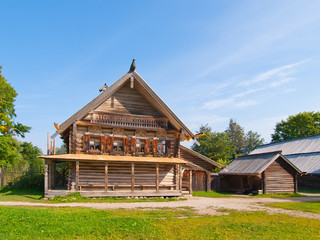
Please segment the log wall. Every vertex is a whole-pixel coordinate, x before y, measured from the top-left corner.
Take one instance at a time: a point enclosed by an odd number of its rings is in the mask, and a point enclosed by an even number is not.
[[[264,193],[286,193],[295,192],[295,174],[292,169],[292,167],[287,164],[287,163],[280,159],[278,159],[272,163],[264,172],[263,177]]]

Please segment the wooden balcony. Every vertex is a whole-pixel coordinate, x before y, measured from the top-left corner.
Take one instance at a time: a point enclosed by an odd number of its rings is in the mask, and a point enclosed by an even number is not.
[[[120,115],[113,115],[96,113],[92,113],[90,122],[96,124],[112,126],[124,128],[148,129],[168,129],[168,119],[164,118],[157,118],[140,116]]]

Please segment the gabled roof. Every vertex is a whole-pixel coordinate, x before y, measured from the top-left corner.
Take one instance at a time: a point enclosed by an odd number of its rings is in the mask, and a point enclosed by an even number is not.
[[[273,143],[262,145],[258,147],[249,154],[254,154],[270,152],[277,151],[282,151],[282,154],[286,156],[288,155],[295,154],[305,153],[320,152],[320,135],[316,135],[314,136],[294,139],[286,141]]]
[[[235,175],[256,175],[260,174],[270,166],[274,161],[280,157],[299,173],[302,173],[299,169],[290,162],[286,157],[281,154],[281,151],[277,151],[275,152],[271,152],[259,154],[253,154],[239,157],[227,166],[227,168],[222,170],[219,174],[228,175],[226,174]]]
[[[320,173],[320,152],[316,152],[318,153],[309,153],[301,154],[287,155],[286,158],[293,164],[303,172],[310,174],[314,174],[319,175]]]
[[[139,88],[142,88],[144,96],[150,101],[152,101],[156,108],[165,116],[166,116],[173,125],[175,127],[180,130],[184,130],[184,134],[187,139],[190,139],[194,137],[194,135],[186,126],[175,114],[156,93],[152,89],[143,79],[137,72],[133,71],[125,74],[112,85],[108,88],[86,105],[60,125],[60,133],[63,133],[74,122],[79,120],[86,116],[91,110],[93,110],[99,106],[116,92],[132,77],[136,80]]]
[[[199,153],[188,148],[184,146],[181,145],[179,146],[180,150],[184,151],[194,156],[199,158],[204,161],[218,168],[224,168],[224,166],[223,166],[211,159]]]

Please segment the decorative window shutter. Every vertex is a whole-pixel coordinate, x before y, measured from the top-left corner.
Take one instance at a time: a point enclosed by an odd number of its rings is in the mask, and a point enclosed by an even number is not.
[[[155,139],[153,139],[152,142],[152,148],[154,155],[157,151],[157,142],[159,142]]]
[[[83,135],[83,149],[85,153],[87,153],[89,148],[89,136],[85,135]]]
[[[131,138],[131,152],[134,153],[136,152],[136,139],[135,138]]]
[[[125,137],[123,141],[124,141],[124,153],[127,153],[129,148],[129,142],[127,137]]]
[[[113,148],[113,137],[109,136],[107,138],[107,152],[111,153],[111,152]]]
[[[146,140],[145,152],[147,155],[150,151],[150,141],[151,140],[147,139]]]
[[[170,140],[166,140],[166,147],[167,155],[170,156],[171,156],[171,141]]]
[[[101,151],[102,153],[105,152],[106,148],[106,136],[101,136]]]

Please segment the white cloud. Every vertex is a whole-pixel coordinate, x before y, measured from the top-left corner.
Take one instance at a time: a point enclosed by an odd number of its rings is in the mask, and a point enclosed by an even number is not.
[[[272,82],[270,85],[270,87],[277,87],[289,82],[295,79],[296,78],[286,78],[282,79],[278,81]]]
[[[268,80],[276,78],[279,79],[279,78],[282,79],[282,78],[287,76],[287,75],[292,73],[293,72],[288,70],[291,70],[305,62],[307,60],[303,60],[295,63],[286,65],[276,68],[270,70],[257,75],[253,79],[239,83],[239,85],[245,86],[249,86],[253,84],[264,82]]]
[[[243,108],[256,105],[258,104],[258,102],[253,100],[243,100],[245,101],[242,101],[235,103],[236,104],[232,106],[235,108]]]

